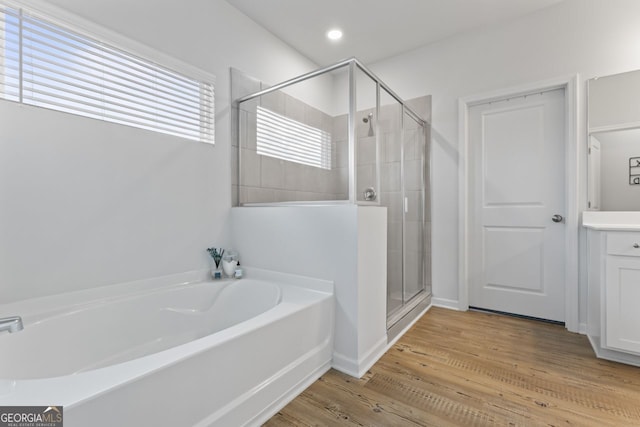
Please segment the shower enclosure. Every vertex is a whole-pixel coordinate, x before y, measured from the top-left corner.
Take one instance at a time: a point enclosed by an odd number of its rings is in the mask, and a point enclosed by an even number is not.
[[[233,181],[234,205],[249,206],[296,204],[333,204],[344,203],[387,207],[387,328],[402,324],[401,319],[411,318],[407,314],[424,305],[431,291],[431,244],[429,175],[430,127],[427,117],[422,117],[369,70],[356,59],[349,59],[270,87],[244,76],[241,82],[232,74],[232,97],[238,96],[233,106],[237,124],[233,154]],[[430,96],[411,101],[424,115],[430,112]]]

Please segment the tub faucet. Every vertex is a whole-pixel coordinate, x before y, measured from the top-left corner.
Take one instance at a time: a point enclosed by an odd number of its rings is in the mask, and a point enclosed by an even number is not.
[[[0,318],[0,332],[5,331],[12,333],[20,331],[24,328],[22,320],[20,316],[11,316],[13,317]]]

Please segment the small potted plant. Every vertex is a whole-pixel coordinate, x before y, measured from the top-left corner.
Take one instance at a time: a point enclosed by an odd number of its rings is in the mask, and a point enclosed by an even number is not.
[[[211,274],[214,279],[221,279],[222,273],[219,267],[224,253],[224,249],[220,248],[207,248],[207,251],[213,260],[215,265],[215,269],[212,263],[211,270]]]

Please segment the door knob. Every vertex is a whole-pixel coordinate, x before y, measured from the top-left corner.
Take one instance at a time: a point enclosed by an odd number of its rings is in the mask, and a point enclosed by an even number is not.
[[[558,223],[563,221],[563,216],[558,214],[554,214],[552,218],[552,221]]]

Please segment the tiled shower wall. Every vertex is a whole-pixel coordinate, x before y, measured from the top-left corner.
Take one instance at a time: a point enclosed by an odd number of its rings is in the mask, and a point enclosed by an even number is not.
[[[240,126],[238,139],[232,134],[233,146],[231,159],[232,163],[232,183],[233,205],[236,206],[240,203],[265,203],[299,201],[342,200],[347,198],[348,177],[346,168],[345,149],[337,147],[333,117],[281,91],[275,91],[254,100],[243,103],[234,113],[239,115]],[[258,105],[278,114],[332,134],[332,169],[324,169],[257,154],[256,139],[256,122]],[[267,86],[237,71],[232,69],[232,98],[236,99],[247,94],[256,92]],[[239,180],[238,169],[238,152],[241,155],[243,177]]]

